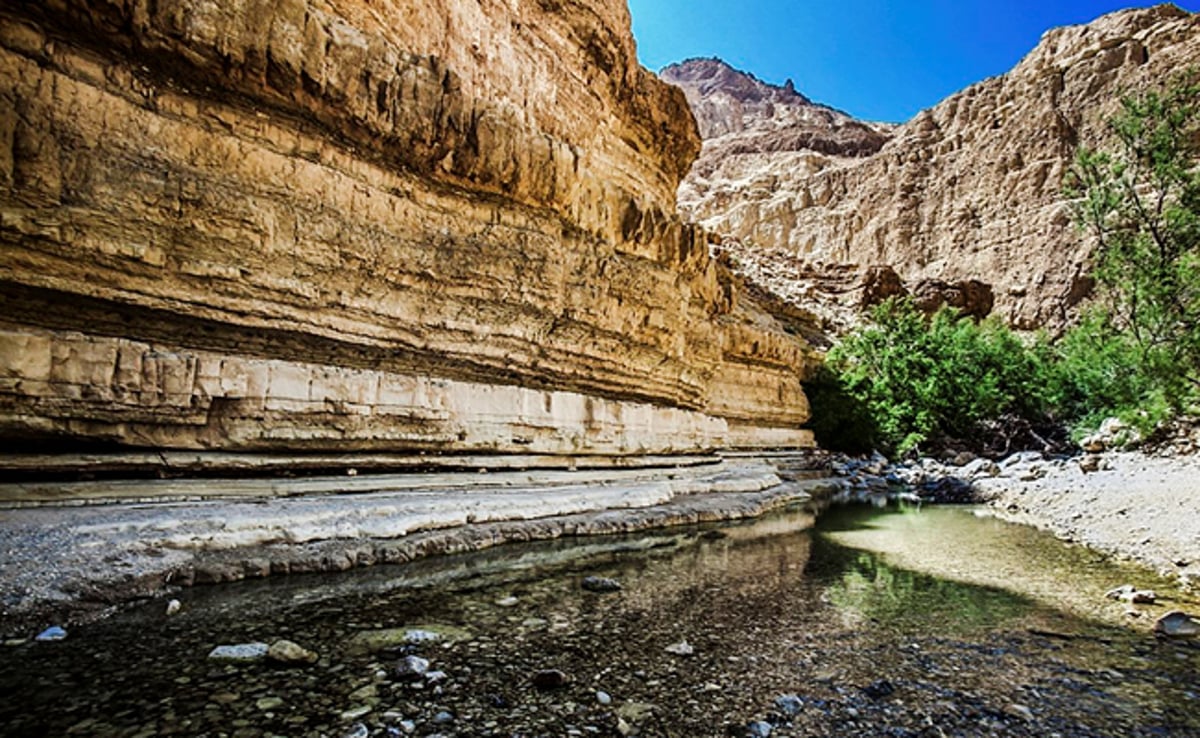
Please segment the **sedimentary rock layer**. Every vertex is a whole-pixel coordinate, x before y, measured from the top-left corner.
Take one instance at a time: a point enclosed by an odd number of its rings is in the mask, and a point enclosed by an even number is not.
[[[741,300],[709,255],[704,236],[675,215],[674,192],[700,146],[684,97],[637,66],[625,3],[614,0],[524,3],[199,0],[173,2],[62,0],[0,8],[0,436],[7,440],[62,440],[176,448],[308,450],[347,449],[626,453],[807,443],[807,407],[799,382],[808,362],[805,346]]]
[[[1060,326],[1089,291],[1088,262],[1094,246],[1076,230],[1063,195],[1063,178],[1079,145],[1103,146],[1105,117],[1115,111],[1122,93],[1167,82],[1173,73],[1200,63],[1200,17],[1170,5],[1112,13],[1088,25],[1056,29],[1045,34],[1040,44],[1009,73],[975,84],[901,126],[878,152],[864,159],[832,154],[815,145],[804,151],[777,151],[733,131],[705,143],[705,147],[730,151],[717,166],[705,166],[707,151],[681,190],[681,207],[705,226],[738,242],[737,257],[753,263],[748,271],[786,296],[805,295],[794,286],[799,279],[820,290],[825,276],[843,284],[830,286],[829,293],[849,290],[870,266],[889,266],[913,289],[923,283],[957,285],[976,280],[993,288],[995,312],[1019,327]],[[713,117],[721,99],[715,87],[696,108],[697,115]],[[736,151],[738,139],[749,143]]]

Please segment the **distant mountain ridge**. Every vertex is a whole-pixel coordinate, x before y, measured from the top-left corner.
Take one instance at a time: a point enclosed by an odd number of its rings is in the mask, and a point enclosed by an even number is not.
[[[682,213],[722,237],[742,272],[783,299],[810,309],[827,303],[838,309],[856,308],[878,291],[880,275],[912,292],[920,285],[972,285],[994,296],[994,311],[1016,327],[1060,326],[1089,292],[1088,263],[1094,246],[1074,228],[1061,183],[1079,145],[1100,146],[1105,138],[1104,119],[1116,110],[1121,93],[1164,83],[1177,71],[1200,64],[1200,17],[1169,4],[1108,14],[1087,25],[1054,29],[1009,73],[974,84],[898,127],[866,123],[812,102],[789,87],[769,86],[716,60],[695,60],[663,69],[662,79],[683,87],[705,139],[702,155],[678,191]]]
[[[790,78],[783,86],[769,84],[716,58],[690,59],[667,67],[659,72],[662,79],[683,89],[698,123],[701,136],[706,142],[737,134],[743,151],[793,151],[810,150],[832,155],[859,156],[876,152],[889,140],[893,125],[865,123],[831,107],[815,103],[797,91]]]

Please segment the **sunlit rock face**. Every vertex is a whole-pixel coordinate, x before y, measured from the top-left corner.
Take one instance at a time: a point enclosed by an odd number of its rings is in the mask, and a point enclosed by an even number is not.
[[[1169,5],[1113,13],[1087,25],[1052,30],[1010,73],[975,84],[895,129],[860,123],[812,105],[779,87],[749,105],[744,99],[755,86],[728,72],[684,75],[669,67],[663,77],[683,85],[709,139],[698,163],[679,191],[683,212],[727,239],[746,273],[781,295],[805,302],[826,297],[851,308],[859,305],[865,277],[872,267],[891,267],[914,294],[929,284],[989,286],[994,295],[993,312],[1022,328],[1061,325],[1092,287],[1086,275],[1093,244],[1075,229],[1063,192],[1063,179],[1079,145],[1099,146],[1104,140],[1104,118],[1116,110],[1121,93],[1166,82],[1175,72],[1200,63],[1200,17]],[[887,138],[874,153],[866,145],[872,131]],[[780,146],[789,136],[810,145]]]
[[[235,450],[367,449],[576,453],[670,452],[724,446],[806,446],[808,408],[799,383],[809,364],[806,346],[748,301],[710,257],[705,236],[676,215],[675,192],[701,147],[684,95],[637,65],[627,8],[621,0],[485,3],[450,0],[176,0],[56,0],[4,4],[0,19],[0,440]]]

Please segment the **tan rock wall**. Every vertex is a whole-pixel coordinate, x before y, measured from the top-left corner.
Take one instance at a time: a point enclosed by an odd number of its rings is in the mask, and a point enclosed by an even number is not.
[[[788,265],[771,256],[771,249],[802,260],[818,272],[858,265],[854,277],[874,265],[891,265],[906,283],[980,281],[993,286],[996,312],[1019,327],[1060,326],[1087,291],[1086,273],[1093,246],[1076,230],[1063,195],[1063,178],[1079,145],[1100,146],[1104,141],[1103,118],[1115,110],[1121,93],[1166,82],[1174,72],[1200,63],[1200,16],[1166,5],[1111,14],[1086,26],[1055,29],[1011,72],[979,83],[951,97],[895,130],[894,138],[875,155],[858,161],[755,150],[723,161],[717,174],[694,172],[682,190],[685,212],[708,228],[761,250],[765,278]]]
[[[764,429],[770,445],[803,445],[805,346],[750,315],[709,257],[703,236],[674,215],[674,190],[700,145],[682,95],[637,67],[623,2],[205,2],[63,1],[0,8],[0,302],[5,340],[0,365],[0,437],[86,439],[183,448],[410,448],[633,452],[721,446],[729,421]],[[413,394],[395,404],[377,396],[390,383],[439,386],[436,400]],[[526,411],[540,402],[571,410]]]

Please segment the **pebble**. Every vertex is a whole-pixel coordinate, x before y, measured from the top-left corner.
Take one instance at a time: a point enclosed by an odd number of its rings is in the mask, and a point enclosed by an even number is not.
[[[494,603],[498,606],[504,608],[509,608],[517,606],[519,603],[519,599],[514,596],[509,596],[498,600]]]
[[[343,711],[340,716],[344,720],[356,720],[370,713],[373,709],[369,706],[359,706]]]
[[[68,634],[66,630],[59,626],[53,626],[46,629],[37,635],[35,640],[39,642],[49,642],[60,641],[66,638]]]
[[[268,660],[281,665],[292,666],[305,665],[314,663],[319,659],[318,654],[288,640],[278,640],[269,647],[266,656]]]
[[[265,712],[274,710],[284,705],[284,700],[275,696],[271,696],[258,699],[255,704],[258,709]]]
[[[433,718],[433,723],[438,725],[447,724],[454,722],[455,716],[451,712],[442,710],[438,712]]]
[[[582,579],[581,586],[584,590],[596,593],[610,593],[619,591],[623,588],[619,582],[613,579],[594,576],[589,576]]]
[[[747,729],[747,736],[750,738],[769,738],[772,732],[772,727],[770,723],[763,721],[757,721],[750,724]]]
[[[421,679],[429,670],[430,666],[430,662],[423,658],[413,655],[409,655],[400,661],[397,666],[395,672],[398,678],[405,681],[415,681]]]
[[[1034,720],[1034,715],[1031,709],[1026,706],[1018,704],[1009,704],[1004,708],[1004,712],[1009,715],[1026,721],[1030,721]]]
[[[182,610],[182,603],[176,599],[172,599],[167,603],[165,613],[169,617],[176,615]]]
[[[341,738],[369,738],[370,732],[367,726],[362,723],[355,723],[342,734]]]
[[[1154,632],[1159,635],[1167,637],[1182,638],[1200,636],[1200,622],[1186,613],[1179,611],[1173,611],[1159,618],[1154,625]]]
[[[667,653],[678,656],[685,657],[692,656],[695,652],[695,648],[685,640],[668,646],[663,650]]]
[[[895,691],[895,687],[887,679],[882,679],[873,682],[867,686],[862,688],[862,692],[867,696],[873,699],[881,699],[892,695]]]
[[[597,691],[595,695],[597,702],[602,705],[608,705],[612,703],[612,698],[607,692],[603,691]]]
[[[233,662],[253,662],[266,658],[270,647],[265,643],[254,642],[250,643],[217,646],[208,654],[208,658],[213,660]]]
[[[570,679],[568,675],[561,671],[556,669],[548,669],[536,672],[532,678],[532,683],[535,688],[542,690],[548,690],[557,689],[562,687],[569,683]]]
[[[775,706],[786,716],[794,716],[798,714],[803,710],[804,704],[803,700],[798,695],[792,694],[787,695],[782,695],[776,698],[774,702]]]

